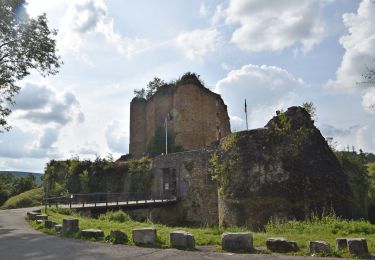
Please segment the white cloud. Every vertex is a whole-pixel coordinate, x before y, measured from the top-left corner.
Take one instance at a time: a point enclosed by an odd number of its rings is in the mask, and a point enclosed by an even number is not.
[[[64,52],[68,52],[72,51],[81,55],[83,59],[86,59],[84,55],[80,53],[83,49],[87,51],[90,44],[94,42],[98,43],[97,38],[95,41],[93,37],[102,36],[106,42],[114,46],[118,52],[128,58],[129,58],[147,48],[149,42],[144,39],[131,39],[120,34],[115,31],[113,18],[109,16],[107,6],[104,0],[80,0],[70,2],[66,12],[62,20],[62,24],[60,30],[58,42],[60,49]]]
[[[77,149],[75,150],[71,150],[70,152],[71,154],[84,155],[93,155],[97,156],[101,154],[101,149],[98,143],[86,141],[84,144]]]
[[[329,81],[327,85],[332,88],[339,90],[352,91],[362,94],[362,105],[365,111],[370,113],[374,113],[375,96],[374,85],[362,84],[360,83],[364,81],[363,75],[367,73],[367,67],[375,68],[375,3],[369,0],[362,0],[356,13],[347,13],[343,15],[343,21],[348,30],[347,34],[341,37],[340,44],[344,47],[345,51],[341,64],[336,72],[336,79]]]
[[[367,90],[365,94],[363,95],[362,100],[362,105],[366,112],[373,114],[375,114],[375,88],[374,88]]]
[[[207,28],[209,29],[199,29],[188,32],[181,33],[177,36],[176,41],[177,45],[184,53],[186,58],[193,61],[196,60],[201,61],[203,57],[207,55],[215,52],[219,47],[221,43],[221,35],[217,29]]]
[[[51,146],[56,142],[59,130],[57,129],[51,131],[48,127],[44,132],[36,131],[31,131],[28,129],[21,129],[17,127],[13,127],[11,131],[3,133],[0,140],[0,157],[17,159],[18,158],[45,158],[50,156],[54,157],[59,155],[58,151]]]
[[[286,0],[282,1],[278,0],[263,1],[255,0],[230,0],[228,9],[225,10],[226,22],[230,24],[238,24],[239,26],[232,34],[231,42],[235,43],[243,50],[256,52],[263,51],[279,51],[292,46],[297,45],[303,51],[308,51],[321,41],[325,33],[322,11],[323,5],[330,1],[324,0]],[[217,10],[216,16],[220,16],[221,10]]]
[[[328,82],[328,85],[339,89],[359,88],[358,82],[362,81],[362,74],[366,72],[366,66],[375,65],[374,61],[375,55],[375,3],[373,3],[369,0],[363,0],[360,4],[357,13],[347,13],[343,15],[343,22],[349,33],[340,38],[340,44],[344,47],[345,51],[341,64],[336,73],[336,80]]]
[[[238,130],[245,129],[244,99],[247,99],[249,118],[249,128],[264,126],[267,121],[274,115],[276,110],[293,105],[293,101],[295,96],[295,91],[305,84],[302,79],[297,78],[287,71],[279,67],[262,65],[262,66],[249,64],[244,66],[240,69],[230,71],[225,78],[217,82],[215,91],[222,95],[228,107],[232,122],[232,128]]]
[[[205,3],[203,2],[201,2],[199,12],[200,16],[205,17],[207,16],[207,7]]]
[[[128,138],[129,138],[128,134],[124,131],[124,127],[123,126],[119,121],[115,120],[114,120],[106,127],[105,132],[105,136],[108,148],[113,152],[117,153],[124,154],[128,151]]]
[[[56,125],[63,126],[71,122],[83,123],[84,119],[84,115],[80,110],[80,106],[76,97],[73,93],[66,91],[60,92],[51,86],[29,82],[25,82],[20,92],[15,98],[16,104],[14,108],[14,116],[17,118],[21,118],[34,123],[43,125],[51,123]]]

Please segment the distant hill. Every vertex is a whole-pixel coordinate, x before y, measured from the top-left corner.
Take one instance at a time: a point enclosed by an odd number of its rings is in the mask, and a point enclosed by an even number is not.
[[[13,176],[18,177],[22,177],[26,176],[30,173],[34,176],[36,180],[36,183],[38,186],[43,183],[42,182],[41,177],[44,174],[38,173],[28,172],[14,171],[0,171],[0,174],[9,173],[11,173]]]

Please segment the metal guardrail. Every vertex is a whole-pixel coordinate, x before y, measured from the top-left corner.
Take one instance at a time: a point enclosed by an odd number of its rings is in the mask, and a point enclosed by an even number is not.
[[[53,197],[45,198],[44,201],[46,206],[56,205],[57,208],[59,204],[69,205],[70,209],[75,204],[82,204],[83,209],[86,204],[93,204],[95,208],[99,203],[105,203],[107,207],[109,203],[114,203],[117,205],[125,203],[128,204],[131,202],[138,204],[139,202],[148,203],[164,202],[174,200],[177,198],[170,192],[148,192],[146,193],[100,193],[78,194],[71,194],[68,196]]]

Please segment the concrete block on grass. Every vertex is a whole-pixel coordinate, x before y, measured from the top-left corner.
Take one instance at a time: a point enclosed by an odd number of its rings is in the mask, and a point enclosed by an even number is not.
[[[355,255],[360,256],[364,256],[368,255],[369,252],[368,251],[367,240],[363,238],[348,238],[347,240],[347,244],[349,253]]]
[[[299,249],[296,242],[292,241],[288,241],[287,239],[280,237],[278,238],[268,238],[266,241],[266,243],[267,249],[273,252],[284,253],[291,252],[295,252],[299,250]]]
[[[326,255],[330,253],[330,244],[325,241],[310,241],[309,244],[309,252],[312,254],[322,254]]]
[[[44,227],[49,229],[54,228],[57,223],[55,221],[49,220],[45,220],[44,223]]]
[[[56,224],[54,227],[56,232],[59,232],[57,233],[61,232],[62,228],[62,224]]]
[[[79,229],[79,220],[77,219],[63,219],[62,228],[62,232],[64,233],[73,232],[77,232]]]
[[[35,216],[35,220],[48,220],[48,215],[44,214],[39,214]]]
[[[137,229],[132,229],[132,234],[133,242],[137,245],[143,245],[152,246],[156,244],[156,229],[154,228],[141,228]]]
[[[81,231],[81,236],[84,238],[88,238],[88,239],[90,238],[99,239],[104,237],[104,232],[102,230],[98,229],[86,229]]]
[[[170,243],[172,247],[182,249],[194,249],[195,247],[195,239],[193,235],[193,234],[190,233],[185,231],[174,231],[170,233]]]
[[[252,233],[248,232],[237,232],[235,233],[223,233],[221,237],[221,239],[222,249],[226,251],[231,251],[235,252],[238,251],[243,251],[248,252],[253,250],[254,249],[253,244],[253,238]]]

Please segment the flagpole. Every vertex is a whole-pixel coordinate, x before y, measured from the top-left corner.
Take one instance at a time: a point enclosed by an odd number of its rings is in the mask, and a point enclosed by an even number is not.
[[[168,129],[167,117],[165,117],[165,135],[166,143],[165,141],[166,154],[168,154],[168,142],[167,138],[168,134],[168,130],[167,127]]]
[[[246,98],[245,101],[245,108],[246,122],[246,128],[248,131],[248,118],[247,111],[247,107]]]

